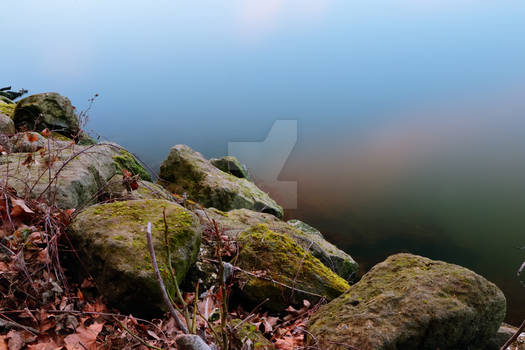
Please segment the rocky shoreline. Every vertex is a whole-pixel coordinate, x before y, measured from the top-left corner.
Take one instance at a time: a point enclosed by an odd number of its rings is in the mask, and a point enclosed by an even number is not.
[[[173,294],[180,284],[184,290],[212,290],[221,273],[231,286],[230,302],[278,314],[288,307],[300,308],[304,303],[320,305],[309,321],[305,333],[306,345],[314,349],[459,349],[499,349],[516,329],[502,323],[506,312],[505,296],[498,287],[478,274],[463,267],[410,254],[396,254],[379,263],[357,280],[358,263],[348,254],[326,240],[318,230],[298,220],[283,221],[283,209],[254,183],[245,168],[233,157],[209,160],[185,145],[175,145],[162,164],[157,178],[148,172],[138,159],[121,146],[107,142],[97,142],[82,132],[82,123],[68,98],[55,93],[45,93],[26,97],[15,103],[4,97],[0,102],[0,170],[3,186],[11,188],[22,198],[38,199],[65,210],[75,210],[68,230],[71,240],[105,300],[120,311],[143,317],[155,317],[166,311],[148,250],[146,227],[151,222],[153,242],[161,272],[167,282],[167,290]],[[210,238],[210,225],[220,228],[221,264],[217,264],[217,242]],[[274,348],[274,344],[263,337],[255,349]],[[70,259],[68,269],[83,274],[77,260]],[[510,349],[525,349],[525,334]],[[177,281],[170,282],[167,271],[172,264]]]

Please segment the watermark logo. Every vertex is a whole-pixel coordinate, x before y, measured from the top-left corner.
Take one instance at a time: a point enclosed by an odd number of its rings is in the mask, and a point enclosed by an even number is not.
[[[280,174],[297,141],[297,120],[277,120],[274,123],[265,140],[256,142],[228,142],[228,155],[236,157],[241,163],[245,164],[252,173],[256,181],[258,186],[266,192],[272,193],[272,197],[285,209],[297,209],[297,181],[283,181],[277,180]]]

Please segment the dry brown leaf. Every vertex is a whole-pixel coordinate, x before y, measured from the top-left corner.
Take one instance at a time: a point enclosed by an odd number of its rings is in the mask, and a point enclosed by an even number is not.
[[[18,206],[20,206],[23,210],[23,211],[27,213],[34,214],[34,210],[33,212],[26,204],[24,200],[15,198],[14,197],[10,197],[11,203],[13,207]]]
[[[97,350],[96,339],[103,326],[103,323],[94,322],[91,326],[85,327],[82,325],[77,328],[75,333],[67,336],[64,340],[67,350]]]

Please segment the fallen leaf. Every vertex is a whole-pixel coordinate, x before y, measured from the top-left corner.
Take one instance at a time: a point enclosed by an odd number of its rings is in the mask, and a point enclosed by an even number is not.
[[[87,327],[81,326],[77,327],[76,333],[69,335],[65,337],[64,342],[67,350],[97,350],[96,339],[103,326],[103,323],[94,322],[93,324]]]
[[[38,138],[38,134],[34,133],[27,132],[26,135],[27,138],[29,142],[33,143],[34,142],[38,141],[39,137]]]

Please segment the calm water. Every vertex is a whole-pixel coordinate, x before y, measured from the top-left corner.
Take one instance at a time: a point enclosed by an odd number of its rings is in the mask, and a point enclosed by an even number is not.
[[[98,92],[100,96],[91,112],[89,129],[130,149],[156,168],[174,144],[186,143],[209,157],[227,154],[228,141],[262,141],[276,119],[298,120],[298,141],[281,174],[281,180],[297,181],[299,205],[287,215],[300,218],[321,229],[326,236],[353,255],[365,270],[391,253],[408,251],[465,265],[500,285],[509,299],[509,320],[517,323],[525,317],[525,291],[515,273],[525,257],[525,202],[525,27],[525,3],[517,1],[477,2],[464,0],[420,1],[413,0],[364,2],[328,0],[235,0],[219,4],[211,0],[188,3],[176,1],[113,1],[109,2],[54,0],[44,2],[20,0],[0,3],[0,22],[2,26],[2,57],[0,61],[0,84],[29,89],[33,93],[53,90],[70,97],[79,110],[86,107],[88,98]]]

